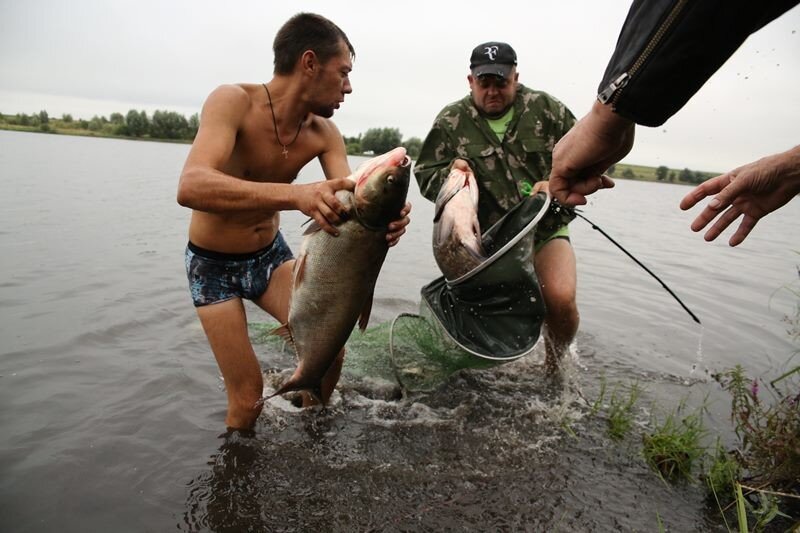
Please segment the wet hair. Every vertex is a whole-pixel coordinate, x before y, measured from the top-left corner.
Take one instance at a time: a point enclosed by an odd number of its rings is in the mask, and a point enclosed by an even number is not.
[[[324,17],[311,13],[299,13],[288,20],[279,30],[273,42],[274,60],[274,74],[279,75],[287,75],[291,73],[299,59],[305,51],[312,50],[323,64],[340,53],[340,42],[344,42],[349,50],[352,59],[356,55],[353,47],[346,35],[336,24]]]

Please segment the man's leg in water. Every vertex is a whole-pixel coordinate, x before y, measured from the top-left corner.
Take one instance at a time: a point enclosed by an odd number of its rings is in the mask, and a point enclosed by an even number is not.
[[[562,238],[557,238],[548,242],[536,253],[534,263],[547,311],[545,319],[545,347],[546,351],[545,366],[548,374],[554,374],[558,369],[559,363],[578,330],[579,315],[576,303],[576,286],[577,280],[575,255],[570,242]]]
[[[223,377],[228,400],[228,409],[225,422],[228,427],[234,429],[252,429],[261,410],[260,400],[263,392],[263,381],[261,369],[249,339],[245,310],[241,299],[235,298],[218,303],[198,307],[197,312]]]
[[[254,302],[265,311],[277,319],[280,324],[284,324],[288,322],[289,305],[293,281],[292,272],[295,260],[291,260],[282,264],[272,272],[267,291]],[[321,392],[321,399],[327,403],[340,377],[344,356],[344,347],[326,373],[322,381]],[[303,407],[313,405],[317,403],[308,393],[302,392]]]

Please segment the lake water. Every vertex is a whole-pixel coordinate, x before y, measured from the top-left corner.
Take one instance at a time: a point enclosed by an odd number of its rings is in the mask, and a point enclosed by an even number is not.
[[[641,384],[645,391],[637,409],[637,428],[676,408],[681,398],[696,406],[708,396],[710,430],[729,438],[728,400],[710,374],[742,363],[751,376],[777,377],[796,348],[787,332],[799,301],[786,287],[797,288],[800,241],[800,204],[797,200],[762,221],[743,245],[731,250],[723,241],[709,244],[687,229],[694,215],[676,208],[687,186],[618,180],[616,189],[597,194],[583,212],[662,278],[703,322],[702,328],[652,278],[581,219],[570,225],[578,262],[581,325],[570,363],[570,394],[553,392],[542,377],[542,350],[515,363],[487,370],[459,372],[434,392],[391,399],[353,387],[344,378],[327,411],[299,411],[280,398],[268,402],[252,437],[224,435],[225,395],[219,373],[189,298],[183,263],[189,212],[175,203],[177,179],[189,146],[0,131],[0,531],[518,531],[657,530],[659,519],[673,531],[713,531],[723,529],[696,485],[667,486],[643,464],[636,435],[616,444],[605,435],[602,418],[590,415],[580,396],[596,399],[602,384]],[[430,245],[432,208],[411,182],[412,224],[398,246],[391,249],[378,281],[371,326],[418,309],[420,287],[438,276]],[[291,369],[293,359],[271,342],[255,345],[265,370]],[[283,232],[295,252],[300,247],[302,215],[287,212],[282,219]],[[315,162],[300,174],[301,183],[323,178]],[[270,317],[248,305],[253,329]]]

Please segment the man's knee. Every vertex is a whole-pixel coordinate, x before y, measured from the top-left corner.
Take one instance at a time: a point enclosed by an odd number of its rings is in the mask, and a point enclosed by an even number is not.
[[[546,323],[550,332],[558,337],[572,338],[577,330],[580,318],[576,302],[574,298],[565,298],[562,300],[557,300],[556,303],[547,306]]]
[[[575,286],[570,284],[565,284],[553,283],[548,286],[542,286],[543,294],[548,311],[548,314],[552,313],[565,314],[577,314],[576,293]]]

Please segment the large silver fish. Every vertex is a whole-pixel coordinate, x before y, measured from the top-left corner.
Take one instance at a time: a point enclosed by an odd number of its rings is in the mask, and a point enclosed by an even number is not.
[[[308,391],[322,402],[321,381],[344,345],[357,322],[362,331],[366,328],[371,309],[373,293],[377,278],[388,250],[386,236],[388,223],[398,219],[405,204],[409,183],[410,161],[404,148],[400,147],[363,163],[349,178],[356,182],[354,192],[339,190],[336,195],[348,211],[347,220],[336,227],[340,234],[334,237],[313,224],[306,232],[293,272],[293,285],[289,307],[288,323],[274,331],[294,346],[298,359],[298,365],[293,375],[273,395],[302,390]]]
[[[481,232],[477,214],[478,206],[478,188],[473,172],[465,172],[459,169],[452,169],[442,186],[436,200],[433,233],[433,249],[434,257],[445,278],[449,281],[456,280],[482,263],[486,258],[481,242]]]

